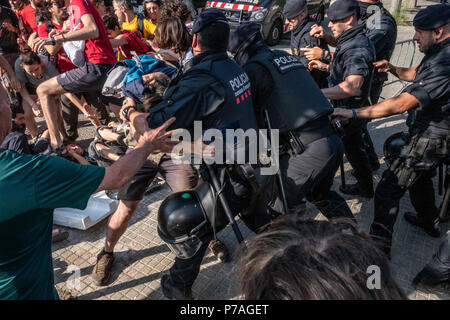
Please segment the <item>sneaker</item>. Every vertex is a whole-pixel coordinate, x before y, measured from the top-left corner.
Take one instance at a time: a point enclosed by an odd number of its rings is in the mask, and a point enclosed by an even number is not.
[[[224,243],[217,239],[213,240],[209,243],[208,247],[212,252],[218,260],[225,263],[230,261],[230,256],[227,248]]]
[[[194,300],[192,296],[192,292],[190,287],[186,287],[184,290],[176,287],[175,286],[172,281],[170,277],[170,275],[166,274],[162,276],[161,281],[161,286],[163,294],[169,299],[176,300]]]
[[[97,255],[97,262],[92,272],[91,276],[94,282],[98,286],[104,286],[109,281],[111,275],[111,271],[114,259],[114,253],[107,253],[103,250]]]
[[[405,212],[404,217],[406,221],[413,225],[421,228],[429,235],[433,237],[438,238],[440,237],[440,232],[439,223],[435,224],[428,224],[417,216],[417,214],[413,212]]]

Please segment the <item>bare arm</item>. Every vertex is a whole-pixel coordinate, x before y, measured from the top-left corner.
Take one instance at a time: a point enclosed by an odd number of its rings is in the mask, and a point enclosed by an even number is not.
[[[355,111],[357,116],[357,118],[370,119],[382,118],[397,114],[400,114],[404,112],[417,106],[419,102],[415,96],[405,92],[397,97],[391,98],[383,101],[375,105],[370,106],[356,109]],[[337,120],[348,119],[353,118],[353,111],[348,109],[336,108],[333,113]]]
[[[75,41],[93,39],[98,38],[99,34],[98,28],[92,15],[90,14],[85,14],[80,18],[84,26],[82,29],[74,31],[69,33],[65,33],[59,34],[54,37],[56,44],[60,44],[67,41]],[[53,44],[50,38],[36,38],[33,42],[32,49],[33,47],[33,51],[38,52],[42,46],[49,45]]]
[[[12,89],[13,89],[16,91],[20,91],[21,87],[21,83],[20,82],[16,76],[14,71],[13,69],[7,60],[0,53],[0,68],[5,70],[7,73],[10,80]]]
[[[401,80],[411,82],[413,81],[416,75],[416,72],[417,68],[415,67],[410,68],[406,68],[394,66],[391,64],[386,60],[380,60],[382,61],[377,61],[373,63],[378,72],[389,72]]]
[[[330,88],[326,88],[322,89],[322,91],[326,98],[333,100],[339,100],[359,95],[361,87],[364,81],[364,77],[360,75],[353,75],[346,77],[344,81],[335,86]]]
[[[128,42],[127,38],[123,35],[120,35],[113,39],[110,39],[111,44],[113,48],[116,48],[120,46],[128,44]]]
[[[161,126],[155,129],[146,131],[141,137],[133,150],[123,156],[111,166],[106,168],[104,177],[96,192],[104,190],[118,189],[130,179],[142,166],[151,152],[158,151],[170,153],[174,146],[180,142],[176,141],[172,141],[170,138],[172,131],[167,132],[165,131],[175,120],[175,118],[171,118]]]

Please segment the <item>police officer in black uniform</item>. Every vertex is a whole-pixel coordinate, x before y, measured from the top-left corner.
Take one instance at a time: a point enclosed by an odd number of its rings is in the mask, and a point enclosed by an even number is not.
[[[214,128],[224,131],[228,129],[258,130],[258,126],[253,111],[249,80],[243,69],[228,57],[226,50],[229,36],[229,27],[228,22],[222,11],[215,9],[208,9],[201,13],[194,22],[192,47],[194,56],[186,66],[182,75],[166,92],[161,103],[152,108],[146,121],[149,127],[153,128],[170,117],[177,117],[171,128],[185,128],[192,132],[194,128],[194,121],[201,121],[203,130]],[[162,292],[169,298],[183,299],[192,297],[191,288],[198,274],[201,262],[209,243],[215,234],[211,233],[197,241],[191,241],[183,248],[191,254],[178,255],[170,271],[170,275],[164,275],[161,280]],[[245,182],[240,181],[233,173],[224,177],[225,193],[229,201],[233,214],[241,212],[251,194]],[[183,219],[188,225],[196,222],[195,218],[191,219],[188,210],[182,209],[174,213],[182,215],[176,219]],[[163,230],[160,234],[163,239],[169,239],[172,228],[166,225],[157,230]],[[159,212],[171,214],[173,210],[165,210],[163,205]],[[177,223],[174,232],[180,232],[182,223]],[[170,224],[173,219],[165,221]],[[216,169],[222,167],[215,164]],[[236,148],[249,147],[245,145]]]
[[[306,58],[302,49],[307,48],[319,47],[325,50],[329,53],[328,47],[326,43],[323,39],[317,38],[310,35],[311,27],[317,23],[317,21],[308,15],[307,0],[288,0],[283,9],[283,14],[286,20],[285,23],[288,24],[291,31],[291,40],[290,44],[291,48],[291,54],[298,57],[301,63],[306,67],[308,66],[309,60]],[[328,86],[327,75],[325,72],[318,70],[312,70],[311,74],[314,79],[321,89]]]
[[[381,1],[377,0],[359,0],[360,16],[360,22],[366,24],[367,36],[373,43],[375,47],[377,61],[384,60],[389,61],[394,50],[397,37],[397,26],[395,20],[386,8],[385,9]],[[377,104],[384,84],[388,77],[387,73],[378,72],[373,75],[370,97],[370,104]],[[366,150],[372,170],[378,170],[380,166],[377,155],[374,149],[372,140],[366,127],[364,127],[363,131]]]
[[[327,12],[330,21],[329,26],[338,42],[332,61],[329,65],[315,59],[309,63],[309,69],[316,68],[329,71],[329,88],[321,89],[325,96],[330,99],[335,107],[343,107],[356,109],[368,104],[367,101],[371,83],[372,64],[375,60],[375,50],[373,45],[366,35],[365,24],[358,25],[359,6],[355,0],[336,0],[329,8]],[[343,137],[345,152],[348,160],[354,169],[357,180],[357,184],[342,186],[340,188],[341,192],[353,195],[358,195],[368,198],[373,197],[373,185],[372,174],[367,155],[363,148],[362,133],[365,121],[351,119],[344,127],[345,133]]]
[[[250,79],[252,96],[256,116],[260,127],[266,127],[264,112],[268,111],[272,128],[280,130],[280,167],[289,207],[293,208],[305,197],[316,206],[327,218],[340,217],[354,218],[345,201],[338,193],[330,190],[343,154],[343,146],[341,140],[331,127],[329,116],[332,111],[332,106],[323,95],[303,65],[291,55],[281,50],[270,50],[264,42],[259,26],[254,23],[246,23],[240,25],[230,36],[229,50],[234,56],[235,61],[244,68]]]
[[[384,248],[389,254],[391,244],[393,228],[399,208],[399,200],[408,189],[411,201],[417,213],[405,213],[404,217],[410,223],[422,228],[430,235],[434,237],[440,237],[438,210],[435,203],[435,196],[432,181],[436,168],[442,159],[447,157],[447,143],[450,131],[450,4],[441,4],[428,7],[418,12],[413,21],[416,32],[413,39],[418,43],[418,49],[426,54],[417,68],[402,68],[393,66],[385,60],[374,64],[381,71],[390,72],[403,80],[413,82],[397,97],[391,98],[372,106],[352,110],[344,109],[335,109],[334,114],[340,119],[345,118],[368,119],[379,118],[410,111],[410,117],[407,122],[409,129],[409,143],[403,147],[399,158],[391,164],[390,168],[385,171],[375,193],[375,218],[371,228],[371,233],[377,236],[385,238]]]

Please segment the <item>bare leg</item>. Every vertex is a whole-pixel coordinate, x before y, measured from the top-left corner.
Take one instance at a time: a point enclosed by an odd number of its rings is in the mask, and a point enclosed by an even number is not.
[[[141,200],[135,201],[121,200],[117,209],[112,215],[109,220],[107,230],[105,244],[105,252],[113,252],[115,246],[123,234],[126,230],[129,222],[136,210]]]
[[[38,129],[33,112],[31,107],[24,99],[22,102],[22,108],[23,106],[25,120],[26,126],[28,130],[33,138],[37,136],[38,134]]]
[[[54,77],[46,81],[45,81],[38,86],[36,91],[40,99],[41,105],[49,132],[50,136],[50,143],[53,148],[59,148],[63,143],[59,128],[60,115],[59,117],[61,107],[59,103],[56,103],[55,95],[56,97],[64,93],[65,91],[57,81],[56,77]]]

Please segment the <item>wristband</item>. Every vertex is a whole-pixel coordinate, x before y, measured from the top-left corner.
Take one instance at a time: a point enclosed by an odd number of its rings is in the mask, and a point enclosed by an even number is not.
[[[325,60],[328,62],[332,61],[331,60],[331,52],[327,50],[326,49],[327,53],[325,56]]]
[[[320,60],[323,62],[325,62],[325,50],[323,49],[322,48]]]
[[[357,114],[354,108],[353,110],[352,108],[353,118],[355,120],[359,119],[357,118]]]
[[[51,42],[51,46],[52,44],[53,46],[56,45],[56,41],[54,37],[52,37],[54,36],[50,37]]]
[[[123,117],[126,121],[130,121],[128,114],[128,111],[131,109],[133,109],[133,113],[135,111],[133,106],[127,106],[129,107],[125,107],[122,111],[122,115]]]

